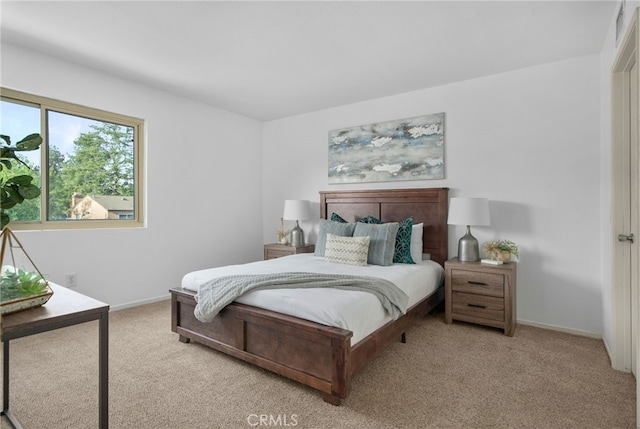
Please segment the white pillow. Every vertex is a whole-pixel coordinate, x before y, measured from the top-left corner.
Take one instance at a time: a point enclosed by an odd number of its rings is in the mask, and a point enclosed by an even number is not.
[[[369,248],[370,240],[369,236],[359,237],[352,237],[340,236],[328,233],[326,237],[325,254],[325,261],[332,263],[336,263],[360,266],[366,266]]]
[[[412,225],[411,241],[410,246],[410,253],[413,260],[415,263],[422,261],[423,257],[422,255],[423,253],[423,223]]]

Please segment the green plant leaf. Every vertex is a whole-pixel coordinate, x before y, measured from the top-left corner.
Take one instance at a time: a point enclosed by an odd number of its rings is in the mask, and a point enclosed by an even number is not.
[[[26,185],[30,184],[33,179],[32,176],[26,175],[20,175],[9,178],[6,183],[13,183],[17,185]]]
[[[0,208],[4,209],[8,209],[16,205],[18,201],[14,196],[15,194],[11,192],[14,191],[13,187],[3,186],[0,192]]]
[[[22,151],[30,151],[35,150],[39,148],[43,141],[42,137],[39,134],[35,133],[27,136],[20,141],[16,143],[16,149]]]
[[[16,157],[14,148],[1,147],[0,150],[0,158],[5,159],[17,159]]]
[[[11,185],[5,185],[4,189],[6,190],[8,195],[7,202],[14,203],[20,203],[25,200],[24,199],[24,198],[19,192],[18,186],[13,184],[9,184]],[[2,206],[5,207],[4,200]]]
[[[5,210],[6,209],[10,209],[17,205],[19,203],[15,201],[7,199],[3,199],[0,203],[0,205],[1,209]]]
[[[40,190],[37,186],[32,184],[27,184],[29,185],[25,185],[19,186],[19,191],[20,195],[26,199],[32,199],[38,197],[40,194]]]

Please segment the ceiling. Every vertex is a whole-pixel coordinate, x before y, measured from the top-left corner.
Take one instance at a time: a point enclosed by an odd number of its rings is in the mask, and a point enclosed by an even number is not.
[[[343,2],[313,1],[284,2],[160,1],[4,1],[0,3],[1,36],[3,41],[42,52],[137,82],[155,87],[259,120],[265,121],[508,71],[563,59],[600,52],[610,23],[619,5],[618,1],[446,1],[365,1]]]

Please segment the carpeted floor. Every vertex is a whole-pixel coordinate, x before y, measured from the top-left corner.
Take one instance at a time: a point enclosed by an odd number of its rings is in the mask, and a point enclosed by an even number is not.
[[[199,345],[180,343],[170,328],[170,301],[110,313],[110,427],[141,429],[196,429],[274,427],[319,428],[636,428],[635,380],[632,375],[612,370],[602,341],[519,325],[513,338],[502,336],[501,331],[463,323],[444,324],[442,312],[429,316],[407,332],[407,344],[395,343],[354,377],[351,394],[338,408],[325,403],[318,392]],[[84,429],[97,427],[97,321],[11,341],[11,387],[10,408],[26,429]],[[9,427],[3,419],[1,428]]]

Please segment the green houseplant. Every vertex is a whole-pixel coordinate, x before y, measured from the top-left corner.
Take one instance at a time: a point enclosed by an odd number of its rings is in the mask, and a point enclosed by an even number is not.
[[[17,238],[7,226],[10,221],[10,216],[6,211],[27,200],[36,198],[40,196],[40,189],[34,182],[34,174],[28,174],[32,168],[17,156],[20,152],[31,151],[39,149],[43,141],[42,137],[35,133],[27,136],[13,145],[10,136],[0,134],[0,224],[2,243],[0,253],[0,314],[6,314],[41,305],[47,302],[53,292],[45,279],[26,252]],[[24,261],[19,261],[21,255]]]
[[[47,281],[35,265],[18,239],[13,233],[9,227],[4,227],[0,235],[0,260],[1,264],[0,277],[0,314],[6,314],[42,305],[54,294]]]
[[[2,292],[2,301],[11,301],[17,299],[27,298],[34,295],[39,295],[45,293],[47,289],[47,282],[38,272],[32,271],[26,271],[20,268],[16,270],[10,268],[6,268],[0,277],[0,289]]]
[[[34,179],[32,175],[20,173],[10,174],[16,165],[23,165],[29,169],[31,168],[18,157],[18,153],[26,151],[31,151],[39,149],[43,141],[42,137],[36,133],[27,136],[12,146],[11,139],[9,136],[0,134],[0,229],[4,228],[11,220],[6,210],[10,209],[21,203],[27,199],[33,199],[40,196],[40,190],[38,186],[32,182]]]
[[[511,259],[511,255],[519,256],[519,250],[517,244],[512,241],[508,240],[496,240],[487,242],[484,246],[484,250],[487,255],[493,259],[507,261]]]

